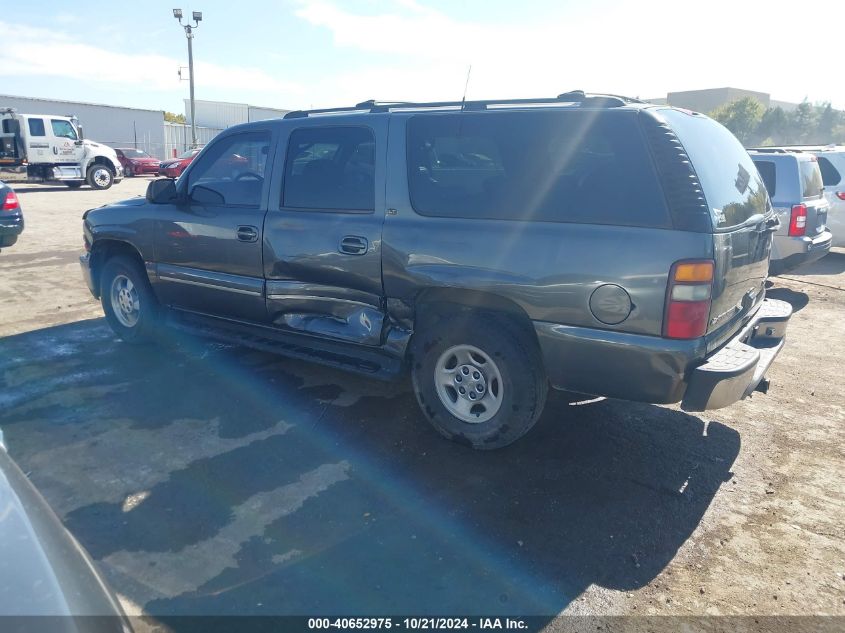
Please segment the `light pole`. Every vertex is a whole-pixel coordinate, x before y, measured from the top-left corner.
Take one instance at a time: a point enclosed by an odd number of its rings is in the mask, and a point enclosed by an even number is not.
[[[194,78],[192,46],[193,32],[202,20],[202,12],[194,11],[192,17],[195,23],[192,27],[189,23],[183,24],[182,21],[183,14],[181,9],[173,9],[173,15],[179,22],[185,32],[188,44],[189,70],[190,100],[191,121],[192,149],[196,148],[197,142],[195,115]]]

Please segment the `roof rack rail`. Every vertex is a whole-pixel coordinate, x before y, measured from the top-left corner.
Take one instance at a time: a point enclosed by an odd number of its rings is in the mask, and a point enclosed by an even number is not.
[[[547,105],[572,102],[594,107],[619,107],[631,103],[646,103],[637,99],[613,94],[601,94],[585,93],[582,89],[559,94],[555,97],[461,101],[413,102],[399,101],[380,101],[373,99],[360,102],[352,106],[332,108],[293,111],[285,114],[284,119],[304,118],[313,115],[388,112],[393,109],[429,109],[458,107],[466,111],[475,111],[522,105]]]
[[[782,153],[797,152],[799,153],[803,150],[794,150],[786,149],[778,147],[752,147],[746,148],[748,152],[749,151],[753,151],[761,153]]]

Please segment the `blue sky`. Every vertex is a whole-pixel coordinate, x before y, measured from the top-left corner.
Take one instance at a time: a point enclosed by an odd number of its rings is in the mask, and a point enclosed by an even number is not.
[[[186,39],[171,14],[174,7],[205,14],[195,40],[197,98],[283,108],[343,105],[370,98],[385,100],[460,99],[469,64],[473,65],[467,98],[549,96],[577,88],[647,97],[665,96],[666,91],[728,86],[763,91],[783,101],[828,101],[845,110],[845,83],[839,78],[845,61],[840,36],[825,29],[825,24],[845,24],[845,2],[829,0],[778,1],[738,0],[679,1],[565,0],[278,0],[270,2],[197,0],[191,6],[179,0],[102,4],[42,0],[36,4],[4,3],[0,24],[6,42],[0,49],[0,93],[116,104],[182,112],[189,85],[178,80],[177,67],[187,65]]]

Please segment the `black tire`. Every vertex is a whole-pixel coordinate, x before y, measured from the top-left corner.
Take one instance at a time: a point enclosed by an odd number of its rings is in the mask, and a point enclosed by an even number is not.
[[[127,167],[124,171],[126,177],[129,178],[136,176],[133,170],[132,167]]]
[[[107,260],[103,267],[100,279],[100,287],[101,303],[109,326],[121,339],[128,343],[143,343],[154,339],[156,334],[159,321],[160,308],[148,280],[146,273],[138,263],[124,256],[116,256]],[[120,310],[120,302],[117,298],[113,301],[112,297],[115,290],[119,296],[119,288],[114,287],[117,279],[119,287],[121,279],[128,279],[137,294],[137,320],[133,323],[126,312]]]
[[[81,187],[83,183],[79,181],[75,182],[66,181],[65,184],[68,188],[73,189],[77,189]]]
[[[110,167],[102,163],[94,163],[88,167],[87,181],[91,188],[99,190],[105,190],[110,188],[114,182],[114,170]]]
[[[417,400],[424,414],[437,431],[447,438],[481,450],[490,450],[507,446],[521,437],[534,426],[543,410],[548,392],[548,382],[537,345],[531,336],[510,319],[496,314],[476,312],[450,314],[423,325],[412,340],[412,381]],[[501,378],[499,407],[489,420],[478,422],[469,422],[458,417],[444,404],[435,381],[439,361],[457,346],[470,346],[483,352],[490,359]],[[493,391],[499,377],[491,378],[482,371],[483,379],[490,379],[490,383],[481,386]],[[460,397],[451,385],[447,388],[456,399]]]

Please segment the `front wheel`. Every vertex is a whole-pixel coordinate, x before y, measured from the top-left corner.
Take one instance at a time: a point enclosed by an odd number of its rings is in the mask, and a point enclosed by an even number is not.
[[[108,324],[119,337],[128,343],[139,343],[153,339],[158,321],[159,307],[145,273],[138,264],[125,257],[118,256],[108,259],[103,267],[100,286],[101,302]]]
[[[114,179],[114,173],[107,165],[96,163],[98,164],[91,165],[88,171],[88,183],[93,189],[102,190],[108,189],[112,186]]]
[[[431,424],[444,436],[483,451],[507,446],[518,439],[535,425],[544,407],[548,389],[548,383],[536,343],[529,334],[507,318],[485,313],[462,313],[443,318],[422,328],[414,337],[412,375],[414,390],[421,408]]]

